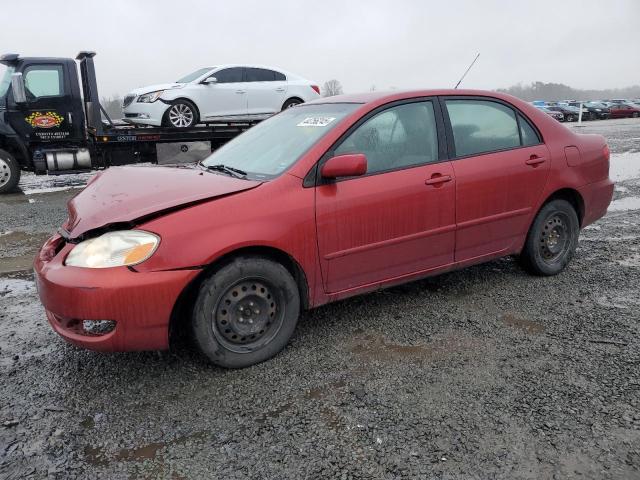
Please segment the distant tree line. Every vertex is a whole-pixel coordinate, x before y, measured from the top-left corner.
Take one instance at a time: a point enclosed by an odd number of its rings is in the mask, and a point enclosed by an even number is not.
[[[617,89],[591,90],[576,89],[564,84],[554,83],[534,82],[528,85],[519,84],[506,88],[497,89],[497,91],[513,95],[525,101],[542,100],[562,100],[566,99],[585,100],[595,100],[619,98],[640,98],[640,85],[636,85],[624,88]]]
[[[116,95],[117,96],[111,97],[105,97],[101,98],[100,103],[107,113],[112,120],[121,119],[123,115],[122,110],[123,98]]]

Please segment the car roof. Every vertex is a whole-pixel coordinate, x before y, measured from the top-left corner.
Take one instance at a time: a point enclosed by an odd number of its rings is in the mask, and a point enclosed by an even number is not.
[[[510,95],[493,91],[466,89],[429,89],[427,90],[389,91],[380,91],[351,94],[345,94],[317,99],[306,104],[341,103],[378,103],[382,104],[390,102],[418,97],[439,96],[475,96],[496,98],[511,103],[520,103],[524,101]]]

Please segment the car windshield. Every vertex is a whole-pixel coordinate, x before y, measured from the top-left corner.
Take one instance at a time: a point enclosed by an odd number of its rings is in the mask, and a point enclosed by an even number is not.
[[[208,68],[202,68],[195,71],[181,78],[174,83],[188,83],[193,81],[206,73],[216,67],[210,67]]]
[[[301,105],[286,110],[258,124],[226,144],[202,162],[205,167],[222,165],[246,172],[250,178],[267,179],[276,177],[290,167],[316,142],[339,124],[341,120],[360,106],[360,104],[346,103]]]
[[[598,102],[588,102],[584,104],[587,106],[601,108],[607,107],[603,104]]]
[[[14,67],[10,66],[6,67],[0,64],[0,74],[1,78],[0,83],[0,97],[4,96],[8,90],[11,83],[11,76],[15,71]],[[4,68],[4,72],[2,71]]]

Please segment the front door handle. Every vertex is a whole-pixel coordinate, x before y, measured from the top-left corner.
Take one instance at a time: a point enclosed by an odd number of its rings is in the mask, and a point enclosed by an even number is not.
[[[242,94],[246,93],[246,90],[236,90],[235,94],[236,93],[238,94]]]
[[[531,155],[531,156],[525,163],[530,166],[536,167],[540,164],[545,163],[546,159],[542,157],[538,157],[537,155]]]
[[[439,185],[443,183],[448,182],[452,180],[452,177],[449,175],[442,175],[437,173],[432,175],[429,179],[425,180],[425,184],[428,185]]]

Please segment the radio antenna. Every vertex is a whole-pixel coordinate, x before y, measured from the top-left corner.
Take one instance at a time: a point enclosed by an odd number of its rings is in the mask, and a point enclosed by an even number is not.
[[[480,53],[478,53],[475,58],[464,73],[460,80],[457,83],[454,88],[455,89],[459,88],[458,87],[469,71],[475,63],[479,57],[480,55]]]

